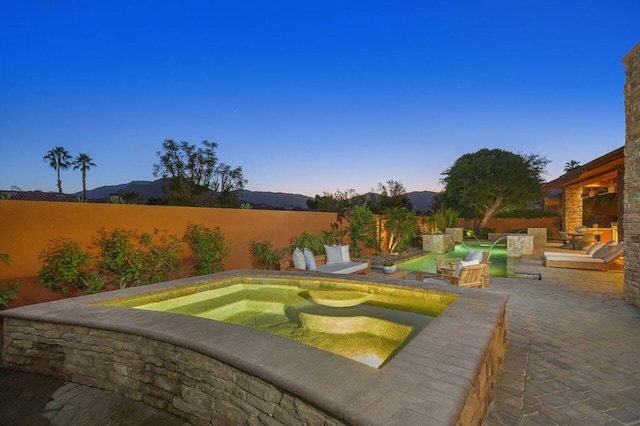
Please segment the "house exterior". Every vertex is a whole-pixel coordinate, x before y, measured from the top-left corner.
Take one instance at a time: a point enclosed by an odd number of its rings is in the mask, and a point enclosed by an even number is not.
[[[554,180],[546,184],[544,188],[548,195],[545,201],[545,210],[557,212],[562,216],[562,229],[571,232],[578,226],[584,226],[606,230],[611,230],[611,234],[614,239],[622,239],[624,234],[622,227],[617,224],[622,222],[624,214],[623,207],[624,171],[625,163],[624,146],[623,146],[568,172]]]

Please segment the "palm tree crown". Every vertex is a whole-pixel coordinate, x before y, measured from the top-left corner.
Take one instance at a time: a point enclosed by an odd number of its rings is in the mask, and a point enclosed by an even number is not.
[[[56,146],[51,150],[43,157],[44,161],[49,161],[49,166],[56,170],[57,174],[57,184],[59,193],[62,193],[62,184],[60,176],[60,170],[67,170],[70,165],[71,156],[66,149],[60,146]]]
[[[82,173],[83,197],[84,200],[86,200],[86,172],[92,167],[97,167],[93,160],[88,154],[84,153],[79,153],[73,160],[72,164],[74,170],[81,169]]]

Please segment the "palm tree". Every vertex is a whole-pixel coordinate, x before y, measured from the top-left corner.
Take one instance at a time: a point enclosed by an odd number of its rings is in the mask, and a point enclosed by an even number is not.
[[[57,174],[57,181],[58,189],[59,193],[62,193],[62,184],[60,176],[60,170],[67,170],[70,165],[71,156],[65,148],[57,146],[52,150],[48,151],[47,155],[42,158],[46,161],[49,161],[49,165],[56,170]]]
[[[93,160],[89,155],[84,153],[79,153],[73,160],[72,164],[74,170],[81,169],[82,173],[83,198],[83,200],[86,200],[86,172],[92,167],[97,167]]]
[[[575,160],[568,161],[570,162],[565,163],[564,171],[567,172],[568,172],[577,168],[581,166],[580,162]]]

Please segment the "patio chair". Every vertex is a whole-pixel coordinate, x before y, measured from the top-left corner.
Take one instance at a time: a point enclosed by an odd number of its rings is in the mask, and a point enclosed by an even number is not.
[[[559,234],[563,242],[563,246],[562,244],[561,248],[572,248],[572,245],[571,238],[566,232],[562,231],[558,231]]]
[[[418,279],[428,283],[447,283],[454,285],[465,287],[488,288],[490,284],[490,281],[488,269],[488,263],[480,263],[469,265],[465,265],[463,260],[460,267],[454,270],[453,274],[448,275],[427,273],[428,272],[416,273],[417,280]]]
[[[582,234],[581,240],[576,242],[576,248],[582,250],[586,250],[590,247],[596,242],[595,233],[591,232],[586,232]]]
[[[452,275],[458,266],[460,261],[469,261],[473,260],[478,259],[480,263],[487,264],[489,263],[491,254],[490,251],[478,251],[469,249],[464,259],[458,258],[435,258],[436,266],[436,270],[438,274],[448,276]]]

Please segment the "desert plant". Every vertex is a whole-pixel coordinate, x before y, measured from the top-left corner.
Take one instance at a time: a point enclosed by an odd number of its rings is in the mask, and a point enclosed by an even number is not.
[[[78,242],[63,238],[59,238],[48,244],[42,251],[39,256],[42,266],[38,273],[40,282],[53,291],[63,293],[67,293],[70,286],[78,288],[83,288],[83,269],[90,267],[90,258],[89,254],[83,251]]]
[[[224,271],[224,266],[223,259],[229,254],[231,241],[227,242],[219,227],[212,229],[196,224],[189,224],[185,234],[184,239],[188,244],[195,258],[194,266],[196,275],[203,275],[217,272]]]
[[[173,234],[169,235],[156,229],[151,234],[117,228],[109,232],[103,229],[99,230],[99,237],[97,244],[101,251],[101,257],[99,262],[100,268],[111,273],[121,288],[143,285],[167,280],[171,274],[177,272],[181,266],[178,257],[180,250],[180,240]]]
[[[264,241],[250,241],[250,249],[252,258],[259,268],[260,269],[272,270],[277,268],[278,264],[284,255],[289,249],[288,247],[284,249],[277,250],[270,241],[266,240]]]

